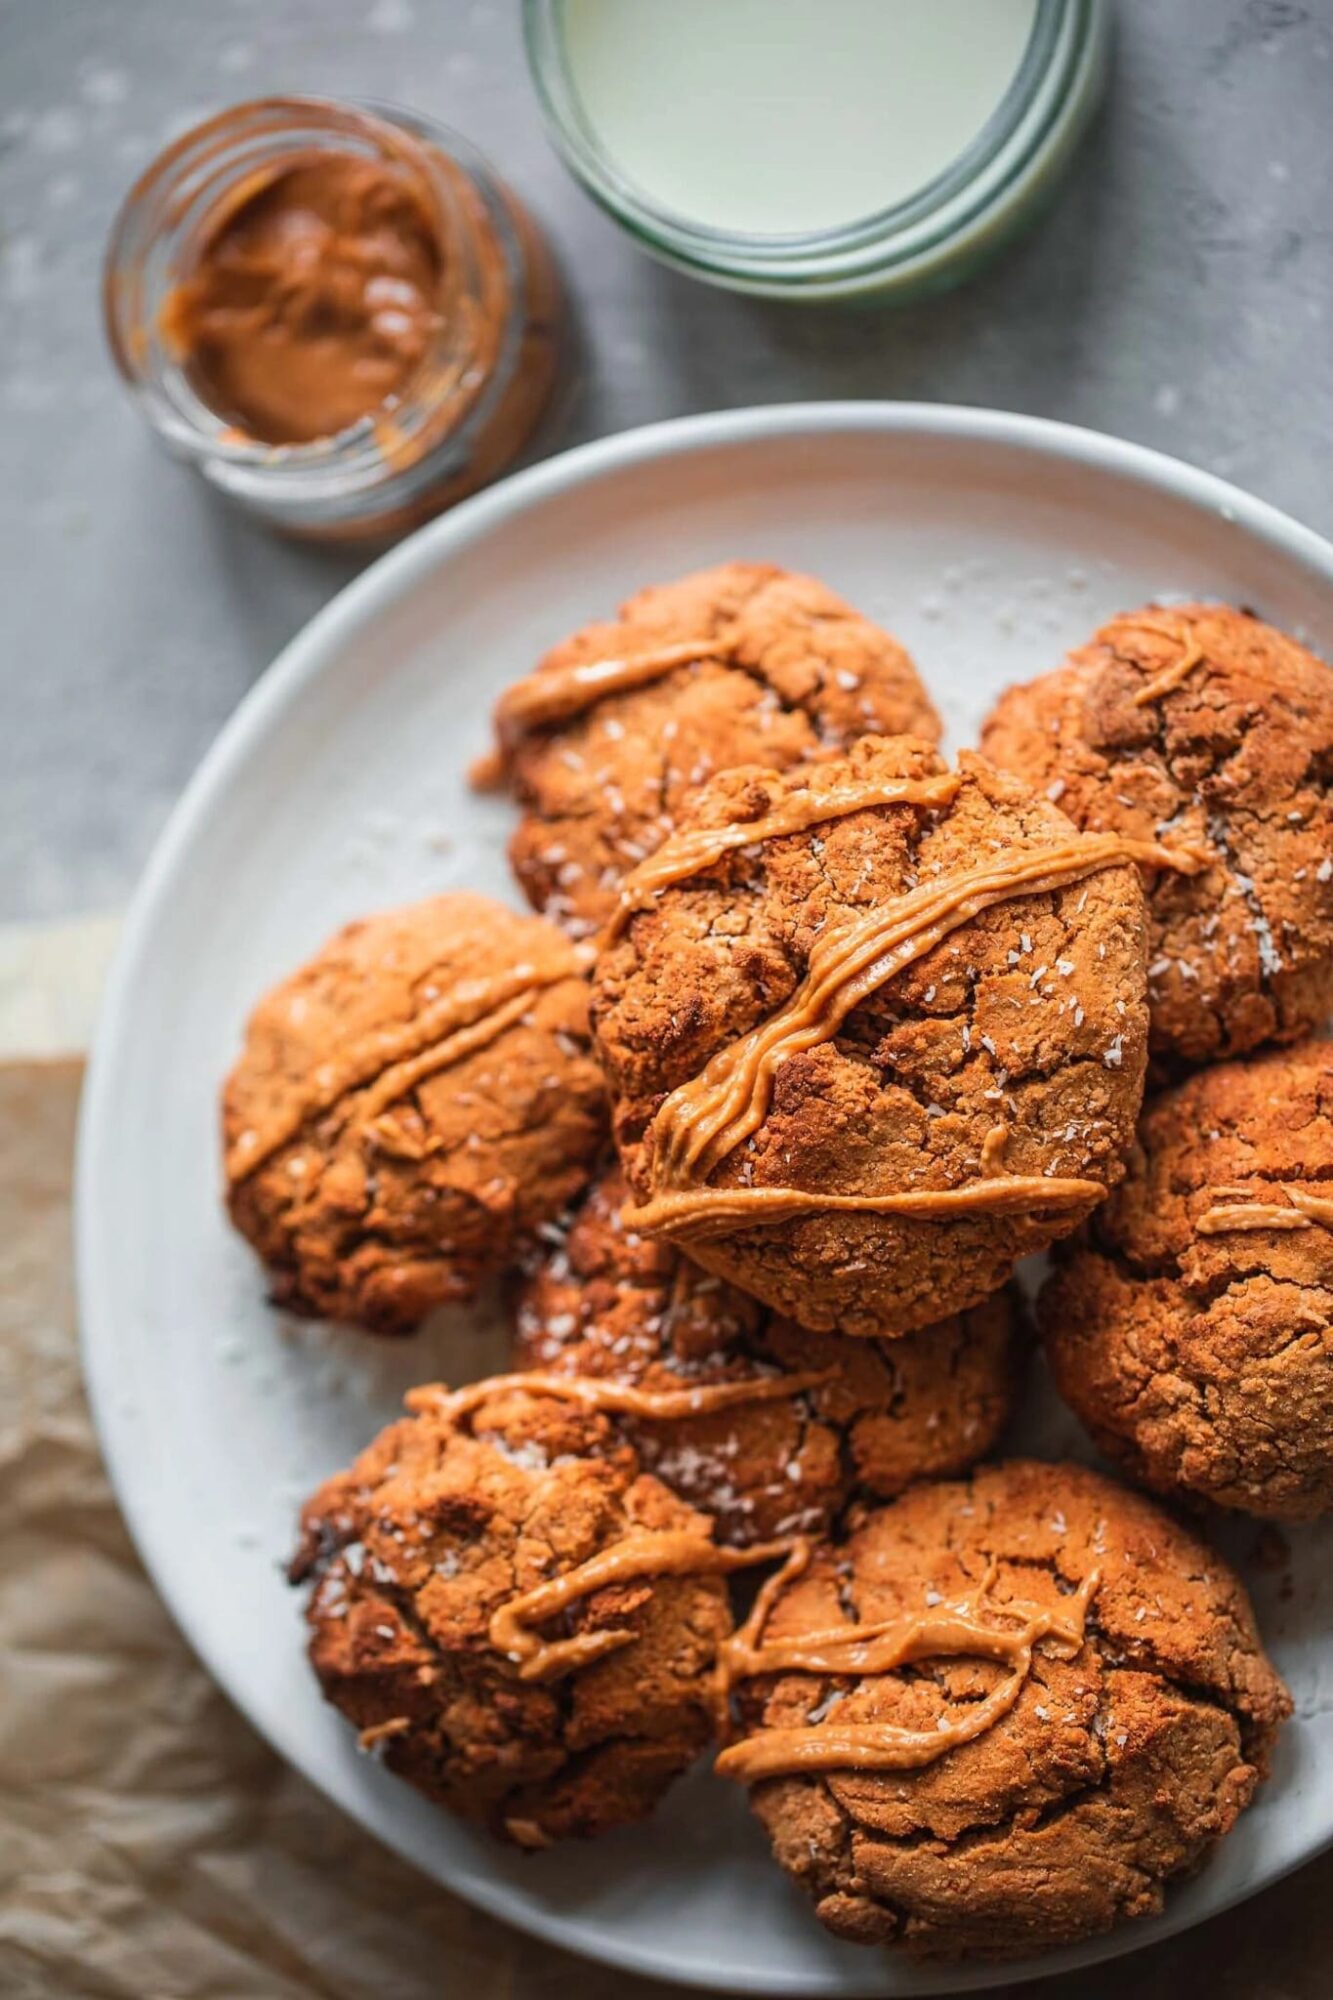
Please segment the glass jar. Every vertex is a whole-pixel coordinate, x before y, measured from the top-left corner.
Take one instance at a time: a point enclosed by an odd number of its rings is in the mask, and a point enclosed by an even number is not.
[[[465,140],[432,120],[381,105],[370,108],[311,98],[272,98],[235,106],[186,133],[155,160],[129,193],[113,227],[104,272],[104,320],[113,357],[160,441],[229,497],[280,530],[325,538],[388,537],[454,503],[505,469],[530,438],[549,401],[557,370],[561,318],[558,281],[547,247],[519,202]],[[438,249],[439,276],[428,346],[398,394],[333,435],[295,444],[266,443],[205,402],[173,330],[172,301],[222,219],[293,166],[331,151],[386,164],[413,201]]]
[[[570,169],[599,204],[654,256],[682,271],[741,293],[806,301],[896,302],[949,287],[965,278],[1036,214],[1061,175],[1096,106],[1108,69],[1110,11],[1107,0],[1039,0],[1018,68],[992,116],[958,158],[908,197],[845,226],[789,235],[714,228],[666,208],[629,177],[600,137],[580,98],[565,33],[565,0],[523,0],[528,57],[551,136]]]

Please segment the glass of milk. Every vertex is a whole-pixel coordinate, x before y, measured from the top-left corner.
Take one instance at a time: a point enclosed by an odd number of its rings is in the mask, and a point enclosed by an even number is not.
[[[1110,0],[524,0],[529,58],[552,136],[569,166],[598,201],[654,255],[709,281],[754,294],[809,299],[898,299],[958,282],[1030,216],[1058,178],[1095,106],[1107,68]]]

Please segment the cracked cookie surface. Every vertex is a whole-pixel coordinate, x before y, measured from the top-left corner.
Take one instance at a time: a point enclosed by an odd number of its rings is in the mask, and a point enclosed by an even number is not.
[[[1149,881],[1151,925],[1149,988],[1153,1053],[1192,1064],[1240,1054],[1269,1041],[1292,1041],[1320,1024],[1333,999],[1333,671],[1306,648],[1247,613],[1221,606],[1146,607],[1113,620],[1053,673],[1005,692],[982,730],[981,748],[996,763],[1047,791],[1079,826],[1189,845],[1208,854],[1208,867],[1193,877],[1157,872]]]
[[[1140,1101],[1146,1057],[1145,905],[1136,867],[1120,861],[1043,893],[1003,893],[857,1004],[834,1033],[781,1062],[759,1128],[709,1172],[708,1189],[793,1188],[856,1198],[953,1191],[999,1175],[1088,1183],[1078,1200],[1042,1207],[1036,1194],[1019,1206],[941,1216],[828,1209],[684,1240],[695,1261],[808,1327],[868,1337],[910,1331],[977,1304],[1003,1284],[1018,1259],[1069,1232],[1119,1176]],[[1078,839],[1057,806],[964,752],[952,801],[933,810],[902,802],[856,811],[728,853],[658,894],[599,958],[593,985],[593,1026],[612,1095],[614,1130],[630,1182],[641,1201],[651,1192],[657,1116],[667,1097],[796,996],[818,945],[841,928],[891,912],[908,893],[1066,848]],[[864,738],[846,757],[788,775],[753,769],[724,774],[699,794],[685,818],[686,828],[756,823],[796,794],[940,778],[947,768],[930,747],[907,739]]]
[[[611,912],[621,878],[671,833],[683,801],[718,771],[756,761],[782,770],[842,750],[863,733],[913,733],[935,743],[941,727],[908,655],[891,636],[860,615],[818,580],[765,564],[736,562],[642,590],[624,604],[617,619],[588,625],[548,653],[537,674],[594,661],[632,657],[681,642],[727,639],[726,653],[682,664],[647,686],[607,696],[566,720],[521,738],[508,757],[508,778],[523,813],[509,850],[518,879],[532,904],[580,936],[594,932]]]
[[[347,1471],[329,1480],[306,1505],[292,1579],[314,1581],[308,1608],[311,1660],[326,1697],[359,1729],[363,1745],[425,1794],[502,1838],[529,1848],[600,1834],[644,1817],[712,1736],[711,1671],[731,1621],[724,1581],[709,1575],[662,1575],[613,1582],[584,1596],[555,1621],[563,1635],[628,1631],[632,1642],[554,1680],[525,1680],[491,1637],[491,1620],[508,1602],[648,1530],[708,1535],[708,1523],[639,1468],[634,1454],[602,1415],[500,1384],[463,1431],[428,1409],[388,1427]]]
[[[1091,1935],[1161,1908],[1165,1882],[1197,1865],[1249,1803],[1290,1700],[1263,1652],[1243,1586],[1211,1552],[1148,1501],[1083,1468],[1018,1461],[982,1470],[967,1481],[923,1485],[861,1519],[778,1598],[764,1637],[780,1641],[881,1620],[929,1618],[980,1592],[989,1618],[1012,1623],[1034,1608],[1058,1611],[1095,1570],[1096,1585],[1077,1651],[1038,1641],[1016,1702],[991,1728],[918,1769],[813,1772],[763,1779],[750,1795],[779,1861],[836,1935],[861,1943],[901,1943],[924,1954],[1010,1956]],[[788,1672],[742,1686],[741,1713],[755,1741],[774,1729],[888,1723],[928,1732],[962,1719],[1005,1678],[1006,1665],[982,1658],[920,1658],[916,1665],[872,1677]]]
[[[594,1187],[559,1244],[525,1284],[517,1302],[516,1366],[594,1376],[656,1391],[828,1370],[830,1379],[788,1397],[673,1420],[632,1423],[628,1431],[643,1463],[684,1499],[713,1516],[719,1539],[739,1546],[794,1532],[823,1532],[856,1490],[890,1498],[915,1479],[962,1471],[992,1450],[1012,1408],[1018,1371],[1018,1309],[1006,1290],[971,1311],[892,1341],[859,1341],[807,1332],[720,1279],[706,1274],[668,1244],[628,1229],[619,1214],[629,1190],[615,1170]]]
[[[1056,1385],[1107,1454],[1157,1490],[1187,1494],[1272,1519],[1309,1519],[1333,1508],[1333,1228],[1302,1217],[1290,1194],[1333,1197],[1333,1044],[1320,1041],[1203,1071],[1149,1102],[1126,1179],[1048,1281],[1039,1310]]]
[[[382,913],[345,928],[257,1005],[222,1098],[230,1215],[268,1267],[274,1300],[284,1306],[389,1333],[406,1332],[437,1304],[468,1298],[532,1231],[578,1198],[604,1141],[605,1115],[601,1076],[590,1052],[586,981],[570,943],[549,925],[474,895],[452,894]]]

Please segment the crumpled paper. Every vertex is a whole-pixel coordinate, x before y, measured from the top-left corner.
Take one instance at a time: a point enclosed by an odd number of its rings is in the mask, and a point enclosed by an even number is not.
[[[464,1991],[471,2000],[539,2000],[588,1975],[574,1960],[512,1936],[388,1854],[284,1767],[213,1686],[174,1628],[137,1562],[102,1470],[81,1388],[75,1337],[68,1198],[80,1065],[61,1062],[0,1067],[0,1744],[0,1992],[9,2000],[253,2000],[415,2000]]]
[[[429,2000],[466,1993],[468,2000],[661,2000],[671,1989],[577,1961],[474,1912],[382,1849],[282,1764],[220,1695],[177,1633],[137,1562],[101,1467],[79,1379],[70,1252],[69,1191],[80,1064],[55,1061],[0,1065],[0,1919],[0,1993],[7,2000]],[[1050,2000],[1173,1999],[1185,1989],[1220,2000],[1322,2000],[1333,1950],[1333,1854],[1205,1928],[1094,1971],[1009,1990]]]

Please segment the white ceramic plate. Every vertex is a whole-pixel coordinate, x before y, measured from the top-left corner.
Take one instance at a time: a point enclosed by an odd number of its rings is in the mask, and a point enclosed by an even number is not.
[[[463,1829],[355,1750],[351,1730],[321,1700],[305,1663],[299,1603],[280,1576],[299,1499],[388,1419],[411,1381],[480,1372],[504,1350],[486,1313],[458,1316],[399,1346],[285,1321],[266,1306],[260,1273],[220,1209],[215,1102],[248,1009],[261,990],[353,914],[456,884],[515,897],[503,860],[508,809],[467,791],[466,763],[486,744],[490,702],[547,644],[644,583],[737,555],[815,571],[910,645],[958,743],[968,741],[999,687],[1048,666],[1108,613],[1158,594],[1216,595],[1247,604],[1330,650],[1333,549],[1265,506],[1185,466],[1092,434],[1012,416],[930,406],[850,404],[748,410],[662,425],[573,451],[476,498],[381,561],[310,623],[242,704],[190,785],[147,870],[109,989],[86,1095],[78,1192],[79,1273],[87,1369],[102,1441],[125,1513],[157,1585],[208,1668],[274,1745],[343,1808],[445,1885],[514,1923],[589,1955],[664,1977],[773,1994],[928,1993],[997,1983],[987,1968],[937,1973],[832,1942],[772,1865],[739,1793],[702,1772],[678,1787],[652,1824],[602,1844],[524,1857]],[[1289,1583],[1251,1568],[1266,1631],[1298,1702],[1273,1782],[1202,1877],[1173,1895],[1165,1919],[1003,1973],[1004,1980],[1091,1961],[1189,1924],[1273,1879],[1333,1836],[1333,1585],[1319,1589],[1333,1536],[1296,1535]],[[1048,1402],[1025,1416],[1023,1444],[1049,1453],[1079,1444]],[[1231,1537],[1243,1560],[1254,1528]]]

